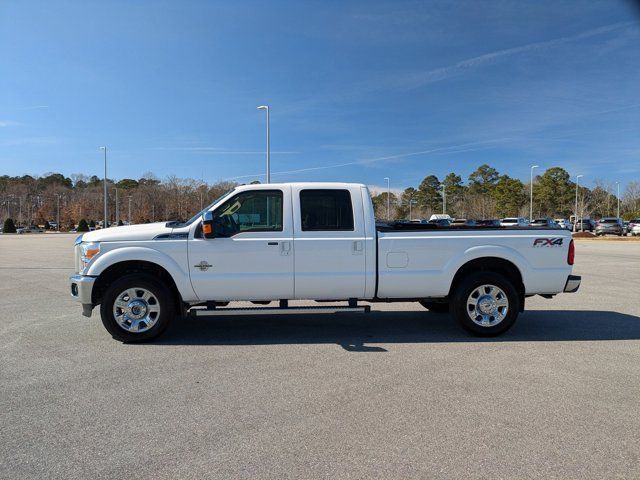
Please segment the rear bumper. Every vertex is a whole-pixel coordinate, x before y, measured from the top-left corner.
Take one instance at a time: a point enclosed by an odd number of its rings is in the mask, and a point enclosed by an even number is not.
[[[572,293],[576,292],[579,288],[581,283],[581,276],[573,275],[569,275],[568,277],[563,291],[566,293]]]
[[[69,278],[71,295],[73,299],[82,304],[84,316],[90,317],[93,308],[92,299],[92,292],[94,284],[98,277],[93,277],[81,275],[74,275]]]

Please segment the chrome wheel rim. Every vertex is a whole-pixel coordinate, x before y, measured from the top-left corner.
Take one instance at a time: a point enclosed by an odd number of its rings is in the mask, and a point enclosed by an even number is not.
[[[483,327],[492,327],[502,322],[508,313],[509,307],[509,303],[508,298],[504,291],[495,285],[486,284],[478,287],[472,291],[467,300],[467,313],[470,319],[476,324]]]
[[[121,328],[128,332],[135,333],[142,333],[152,328],[156,323],[160,315],[160,305],[156,296],[150,291],[144,288],[132,287],[123,291],[117,296],[113,306],[113,315],[116,322]]]

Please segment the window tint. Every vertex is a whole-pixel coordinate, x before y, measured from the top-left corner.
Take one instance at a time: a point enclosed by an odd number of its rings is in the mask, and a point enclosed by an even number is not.
[[[345,190],[333,190],[323,189],[321,190],[301,190],[300,196],[302,227],[302,231],[354,231],[354,226],[352,204],[349,191]]]
[[[240,233],[254,231],[283,231],[282,219],[283,215],[283,196],[281,191],[277,190],[262,191],[247,191],[234,196],[217,209],[214,216],[214,229],[217,236],[228,237]]]

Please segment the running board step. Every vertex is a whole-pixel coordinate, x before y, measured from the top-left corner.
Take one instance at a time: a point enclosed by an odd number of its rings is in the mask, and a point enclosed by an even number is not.
[[[370,313],[370,306],[365,306],[334,306],[330,307],[318,306],[284,307],[254,307],[232,308],[221,308],[209,309],[196,307],[189,310],[189,314],[193,316],[232,316],[243,315],[302,314],[323,314],[346,313]]]

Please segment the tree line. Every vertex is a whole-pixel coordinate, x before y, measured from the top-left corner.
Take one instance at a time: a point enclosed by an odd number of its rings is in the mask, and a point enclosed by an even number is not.
[[[391,219],[427,218],[434,213],[442,213],[444,203],[446,213],[456,218],[497,218],[529,215],[529,184],[501,173],[485,163],[478,167],[464,182],[461,176],[453,172],[440,179],[434,175],[428,175],[417,185],[408,187],[399,195],[391,193],[389,201]],[[103,181],[100,177],[75,174],[67,177],[59,173],[48,173],[41,176],[0,176],[0,219],[4,220],[11,218],[16,225],[45,225],[59,218],[61,229],[76,228],[83,219],[88,225],[103,220]],[[237,184],[232,182],[206,183],[198,180],[173,176],[160,180],[150,172],[137,179],[126,178],[118,181],[107,179],[107,197],[109,222],[142,223],[173,219],[186,219]],[[533,193],[534,217],[569,217],[575,210],[575,184],[566,170],[554,166],[534,178]],[[597,218],[615,215],[618,199],[614,190],[615,185],[601,180],[595,180],[593,188],[578,186],[578,216]],[[631,181],[620,195],[620,212],[625,218],[640,217],[640,182]],[[387,219],[387,192],[372,192],[377,219]]]
[[[445,213],[455,218],[486,219],[512,217],[529,217],[531,184],[504,174],[487,164],[483,164],[470,174],[465,184],[460,176],[452,171],[441,180],[436,175],[428,175],[418,185],[405,188],[400,194],[390,193],[388,203],[387,192],[375,192],[373,200],[377,218],[386,219],[388,206],[391,219],[417,219],[428,218],[433,214]],[[534,177],[533,186],[533,217],[568,218],[575,213],[576,205],[576,184],[564,168],[553,167]],[[614,184],[600,179],[594,181],[593,188],[578,185],[578,216],[596,218],[616,215],[618,202]],[[640,182],[632,180],[620,194],[620,215],[627,219],[640,217]]]

